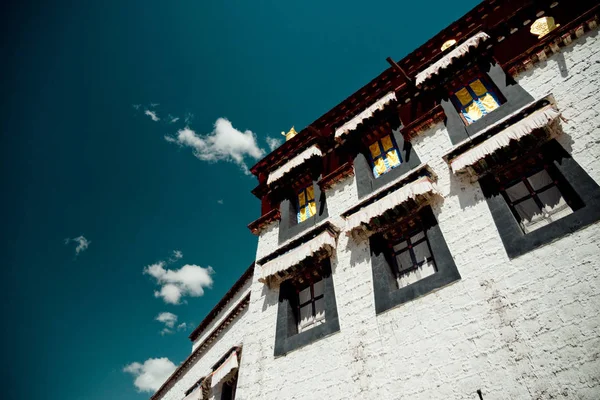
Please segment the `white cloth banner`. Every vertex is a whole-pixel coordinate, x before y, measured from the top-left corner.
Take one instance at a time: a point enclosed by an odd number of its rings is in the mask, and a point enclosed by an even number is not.
[[[423,195],[429,193],[438,193],[432,181],[427,177],[422,177],[415,181],[406,185],[361,209],[347,218],[346,228],[349,233],[358,228],[363,224],[369,224],[373,218],[379,217],[389,210],[405,202],[409,199],[414,199],[419,195]]]
[[[511,140],[518,140],[525,136],[530,134],[535,130],[546,126],[560,116],[560,112],[555,109],[553,105],[547,105],[498,133],[452,160],[450,164],[454,173],[460,171],[502,148],[508,146]]]
[[[318,156],[318,157],[322,157],[322,152],[315,144],[294,157],[278,168],[269,174],[267,182],[268,185],[282,178],[285,174],[289,172],[294,168],[300,165],[310,158]]]
[[[393,100],[396,100],[396,96],[394,92],[390,92],[383,97],[340,127],[336,129],[335,137],[338,138],[356,129],[359,124],[373,115],[375,111],[382,110],[387,104]]]
[[[459,45],[445,56],[417,74],[415,83],[417,86],[447,67],[452,64],[454,60],[465,55],[470,51],[470,47],[477,47],[479,43],[488,39],[490,36],[483,32],[479,32]]]
[[[323,249],[332,250],[336,248],[336,237],[327,229],[309,241],[270,261],[261,266],[261,271],[262,281],[275,274],[286,270],[291,267],[312,256]]]
[[[213,388],[217,386],[222,380],[226,378],[239,367],[237,351],[233,351],[227,359],[212,373],[212,377],[211,386]]]

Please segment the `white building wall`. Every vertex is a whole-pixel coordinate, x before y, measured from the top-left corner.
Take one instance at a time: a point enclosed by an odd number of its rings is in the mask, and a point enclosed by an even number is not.
[[[237,399],[425,399],[477,399],[476,389],[481,389],[485,400],[495,399],[600,398],[600,224],[595,224],[512,260],[508,258],[479,185],[461,180],[451,174],[441,157],[451,146],[445,127],[441,123],[413,140],[413,147],[422,162],[427,162],[438,176],[438,186],[443,198],[436,201],[432,208],[462,277],[458,282],[376,316],[368,241],[357,242],[341,233],[332,267],[340,326],[339,332],[277,358],[273,357],[279,292],[258,282],[260,266],[254,275],[248,317],[249,332],[245,337]],[[518,77],[518,82],[536,98],[552,92],[569,123],[562,123],[566,134],[559,140],[593,179],[600,183],[600,107],[597,93],[600,89],[600,61],[598,33],[594,32],[574,41],[573,45]],[[352,176],[326,192],[329,212],[333,217],[357,203],[356,181]],[[277,227],[275,223],[260,236],[257,260],[277,247]]]
[[[247,307],[238,316],[221,334],[203,353],[196,363],[190,368],[184,374],[164,395],[161,399],[166,400],[182,400],[185,396],[185,392],[201,378],[211,373],[213,365],[217,363],[232,347],[242,345],[247,334],[252,331]],[[219,383],[212,392],[209,399],[214,400],[219,400],[221,395],[221,386]],[[243,361],[245,349],[242,349],[242,359]],[[233,304],[238,304],[239,300]]]

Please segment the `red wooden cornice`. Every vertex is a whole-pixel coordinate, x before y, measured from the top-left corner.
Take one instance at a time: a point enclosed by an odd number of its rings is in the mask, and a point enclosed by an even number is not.
[[[262,229],[272,222],[277,221],[281,219],[281,215],[279,209],[275,208],[263,215],[259,218],[248,225],[248,227],[251,231],[255,235],[259,234]]]

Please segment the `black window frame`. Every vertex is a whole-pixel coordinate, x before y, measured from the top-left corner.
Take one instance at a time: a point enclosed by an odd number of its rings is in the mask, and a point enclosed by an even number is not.
[[[234,377],[228,381],[227,382],[223,382],[221,389],[221,395],[220,399],[223,400],[235,400],[236,391],[237,389],[238,373],[236,373]]]
[[[274,356],[278,357],[322,339],[340,330],[333,278],[331,270],[330,260],[326,258],[315,263],[315,268],[320,267],[320,276],[323,280],[324,304],[325,319],[324,322],[301,332],[298,331],[298,325],[297,304],[298,300],[297,285],[294,281],[293,277],[281,283],[279,287],[279,296],[274,349]],[[306,274],[311,271],[299,271]]]
[[[434,259],[436,271],[435,273],[403,287],[399,287],[394,265],[395,258],[390,250],[391,243],[397,241],[384,237],[396,227],[392,227],[387,231],[373,235],[369,238],[374,291],[376,314],[384,312],[425,295],[461,279],[460,273],[450,252],[432,209],[430,206],[425,206],[408,217],[398,222],[397,226],[405,225],[412,221],[418,229],[423,230],[427,238],[431,255]],[[411,232],[410,228],[405,232]]]
[[[296,317],[298,328],[300,331],[301,313],[302,308],[310,304],[311,306],[311,316],[316,319],[316,304],[317,300],[324,299],[325,295],[325,290],[320,296],[315,296],[314,291],[314,287],[318,282],[322,282],[324,280],[321,278],[319,279],[310,279],[303,285],[296,285],[296,291],[298,298],[296,301]],[[310,299],[304,303],[300,303],[300,293],[307,288],[310,288]],[[303,332],[318,326],[313,322],[312,326],[303,330]],[[325,311],[325,319],[327,318]]]
[[[459,115],[465,127],[471,126],[487,116],[497,111],[503,105],[507,102],[507,100],[499,89],[486,73],[479,71],[475,73],[469,74],[467,79],[461,79],[460,83],[455,83],[449,93],[450,100],[456,111]],[[469,123],[462,113],[461,109],[464,107],[456,95],[456,93],[464,88],[467,90],[472,98],[472,102],[475,102],[479,98],[470,86],[475,80],[480,80],[484,86],[492,96],[499,106],[490,112],[487,112],[478,119]]]
[[[378,179],[396,169],[401,167],[404,162],[401,152],[394,135],[392,131],[389,134],[381,136],[369,145],[367,147],[367,152],[372,175],[374,179]],[[397,166],[391,167],[381,174],[375,177],[375,161],[380,158],[386,157],[387,159],[387,154],[395,150],[398,156],[400,162]],[[387,136],[389,136],[392,144],[392,148],[386,151],[383,149],[382,139]],[[380,153],[378,157],[373,157],[371,153],[370,147],[377,142],[379,149]]]
[[[525,234],[504,196],[502,182],[498,182],[495,174],[490,173],[479,179],[479,183],[508,256],[511,260],[600,220],[600,187],[557,141],[553,139],[529,153],[514,160],[506,167],[515,166],[525,159],[531,159],[532,154],[536,154],[542,163],[554,169],[562,178],[564,191],[560,189],[561,193],[572,209],[572,213],[537,229]]]
[[[397,275],[397,279],[400,279],[401,275],[404,275],[416,270],[424,264],[428,262],[433,262],[433,265],[437,273],[437,268],[435,260],[426,230],[422,226],[418,226],[408,232],[402,237],[390,242],[390,252],[392,259],[392,263],[394,267],[394,271]],[[417,261],[414,250],[415,246],[420,244],[425,242],[428,248],[430,255],[428,258],[423,261]],[[398,254],[409,252],[412,263],[412,267],[400,270],[397,260]],[[398,244],[406,241],[407,247],[397,251],[393,248]],[[410,239],[422,231],[423,237],[414,242]]]

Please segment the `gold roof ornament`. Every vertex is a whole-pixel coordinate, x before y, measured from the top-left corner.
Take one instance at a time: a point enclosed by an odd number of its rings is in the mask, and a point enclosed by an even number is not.
[[[531,33],[538,36],[539,40],[553,30],[560,26],[560,24],[555,24],[554,17],[541,17],[532,23],[530,30]]]
[[[456,44],[456,40],[455,39],[451,39],[445,42],[444,43],[441,48],[441,51],[444,51],[449,48]]]
[[[286,141],[288,141],[292,138],[297,135],[297,133],[293,125],[292,127],[288,133],[286,135],[286,133],[282,131],[281,134],[286,137]]]

